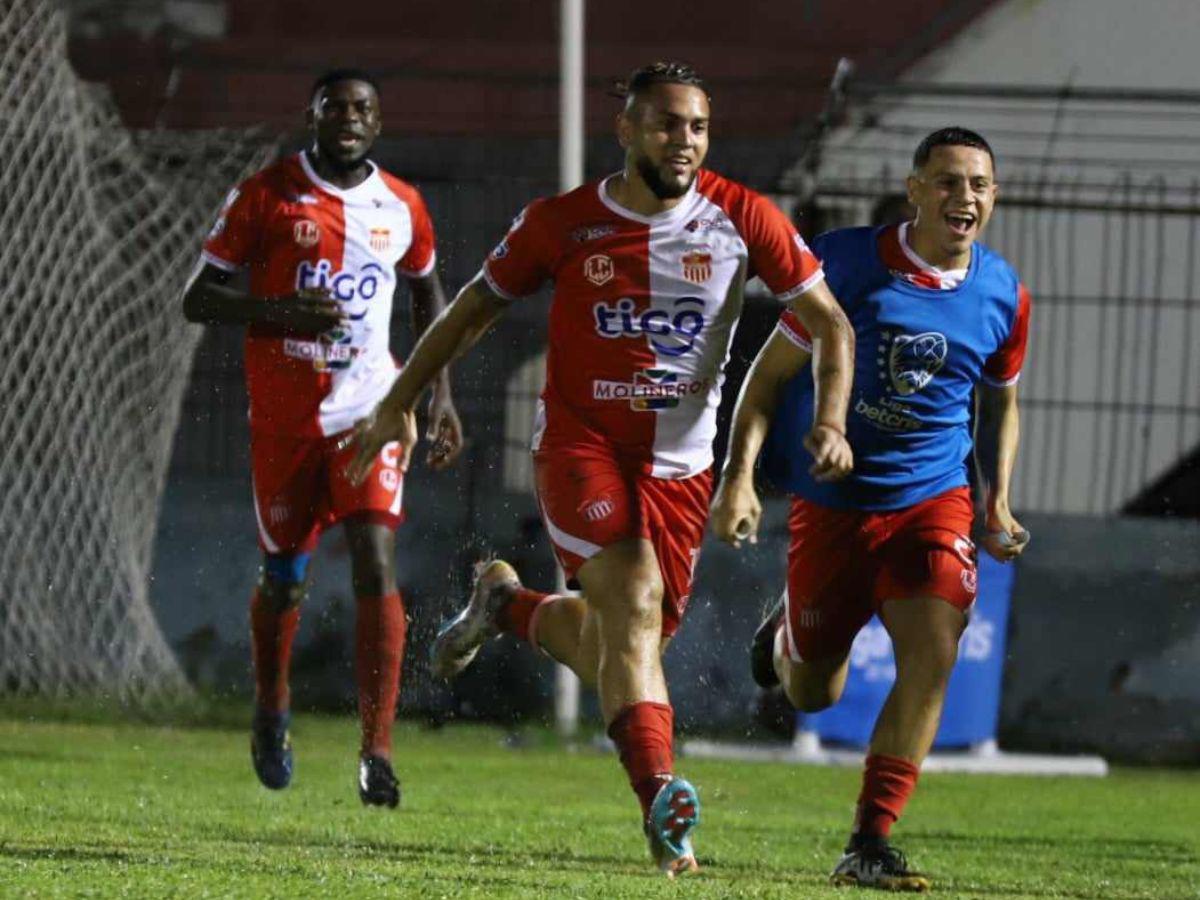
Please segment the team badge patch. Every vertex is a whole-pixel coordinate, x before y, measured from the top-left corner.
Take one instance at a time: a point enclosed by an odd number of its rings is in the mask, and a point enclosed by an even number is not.
[[[390,230],[386,228],[371,228],[369,234],[369,243],[372,250],[378,253],[386,252],[390,245]]]
[[[928,332],[916,335],[897,335],[892,339],[887,361],[891,384],[895,392],[902,396],[908,396],[924,388],[944,365],[948,351],[948,345],[944,335],[934,332]]]
[[[604,254],[595,254],[584,260],[583,271],[586,280],[597,286],[602,286],[611,280],[614,275],[614,269],[612,259]]]
[[[320,236],[320,229],[316,222],[309,219],[302,219],[295,222],[293,228],[293,234],[295,243],[302,247],[308,248],[314,246],[319,242]]]
[[[691,251],[683,255],[681,259],[685,279],[696,284],[702,284],[710,278],[712,273],[712,257],[710,253],[698,251]]]

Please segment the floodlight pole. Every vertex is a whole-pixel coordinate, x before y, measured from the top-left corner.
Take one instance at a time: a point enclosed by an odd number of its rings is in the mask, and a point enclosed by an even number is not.
[[[560,128],[559,151],[559,187],[561,192],[571,191],[582,183],[584,175],[584,18],[585,0],[560,0]],[[554,697],[556,728],[562,736],[572,736],[577,730],[579,713],[580,681],[567,666],[558,665],[556,669]],[[558,567],[556,592],[567,593],[566,581],[562,569]]]

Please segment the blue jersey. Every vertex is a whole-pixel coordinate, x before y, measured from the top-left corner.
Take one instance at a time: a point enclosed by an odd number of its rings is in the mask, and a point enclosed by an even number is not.
[[[926,288],[894,275],[881,259],[876,245],[880,229],[856,228],[830,232],[817,238],[811,247],[823,264],[827,282],[852,324],[857,339],[854,380],[847,420],[847,438],[854,453],[854,470],[844,481],[819,483],[807,473],[812,461],[801,441],[813,425],[814,381],[808,365],[781,389],[775,416],[760,459],[765,476],[776,486],[820,505],[842,509],[886,510],[906,507],[968,482],[967,468],[972,446],[970,426],[973,389],[983,376],[985,363],[1003,346],[1015,329],[1021,289],[1015,270],[997,254],[977,242],[965,278],[956,289]]]

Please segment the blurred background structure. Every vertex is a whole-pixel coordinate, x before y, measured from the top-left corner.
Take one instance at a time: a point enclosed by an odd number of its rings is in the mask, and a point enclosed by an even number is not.
[[[926,132],[951,123],[982,131],[996,148],[1002,194],[987,240],[1015,264],[1035,298],[1030,354],[1022,387],[1023,428],[1013,507],[1035,537],[1015,576],[1000,726],[1002,746],[1031,749],[1094,749],[1123,758],[1200,761],[1200,158],[1200,71],[1193,63],[1200,8],[1191,0],[1160,0],[1134,7],[1116,0],[805,0],[751,4],[732,16],[728,2],[589,3],[586,18],[586,178],[619,169],[611,81],[651,59],[686,58],[709,78],[714,96],[711,167],[771,195],[806,233],[897,216],[911,150]],[[218,128],[266,127],[284,152],[300,146],[307,86],[327,66],[356,64],[379,73],[385,128],[375,159],[421,189],[435,218],[442,275],[451,290],[465,283],[526,201],[558,189],[558,3],[412,0],[347,8],[305,0],[71,0],[69,56],[76,73],[107,92],[138,146]],[[453,691],[428,679],[422,649],[439,619],[462,601],[470,562],[483,550],[511,557],[531,584],[550,585],[554,570],[530,492],[527,440],[542,373],[545,298],[520,304],[453,374],[470,445],[456,471],[436,476],[416,466],[405,489],[410,523],[400,531],[402,585],[412,619],[403,701],[408,712],[510,718],[549,714],[549,664],[501,641]],[[249,690],[245,605],[258,564],[250,490],[240,331],[210,327],[195,352],[162,500],[149,594],[163,632],[193,683],[216,692]],[[746,553],[706,544],[688,619],[667,660],[680,723],[695,732],[750,729],[755,696],[744,651],[762,608],[783,586],[784,501],[770,502],[766,538]],[[348,704],[352,607],[345,544],[337,531],[324,537],[296,660],[296,702]],[[743,373],[779,312],[763,295],[748,302],[728,374],[726,417]],[[212,204],[232,179],[228,168],[212,168]],[[396,349],[412,346],[400,297]],[[842,57],[853,59],[854,73],[829,90]]]

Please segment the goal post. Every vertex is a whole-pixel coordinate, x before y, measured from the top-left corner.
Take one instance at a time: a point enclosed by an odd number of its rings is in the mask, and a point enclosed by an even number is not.
[[[155,619],[149,600],[149,577],[158,512],[183,393],[201,330],[184,322],[177,300],[206,230],[228,188],[273,153],[272,142],[259,131],[133,133],[123,127],[105,90],[78,80],[67,61],[65,12],[47,0],[10,0],[0,7],[0,185],[4,198],[0,308],[0,686],[5,693],[61,695],[91,690],[128,702],[186,690],[186,681]]]

